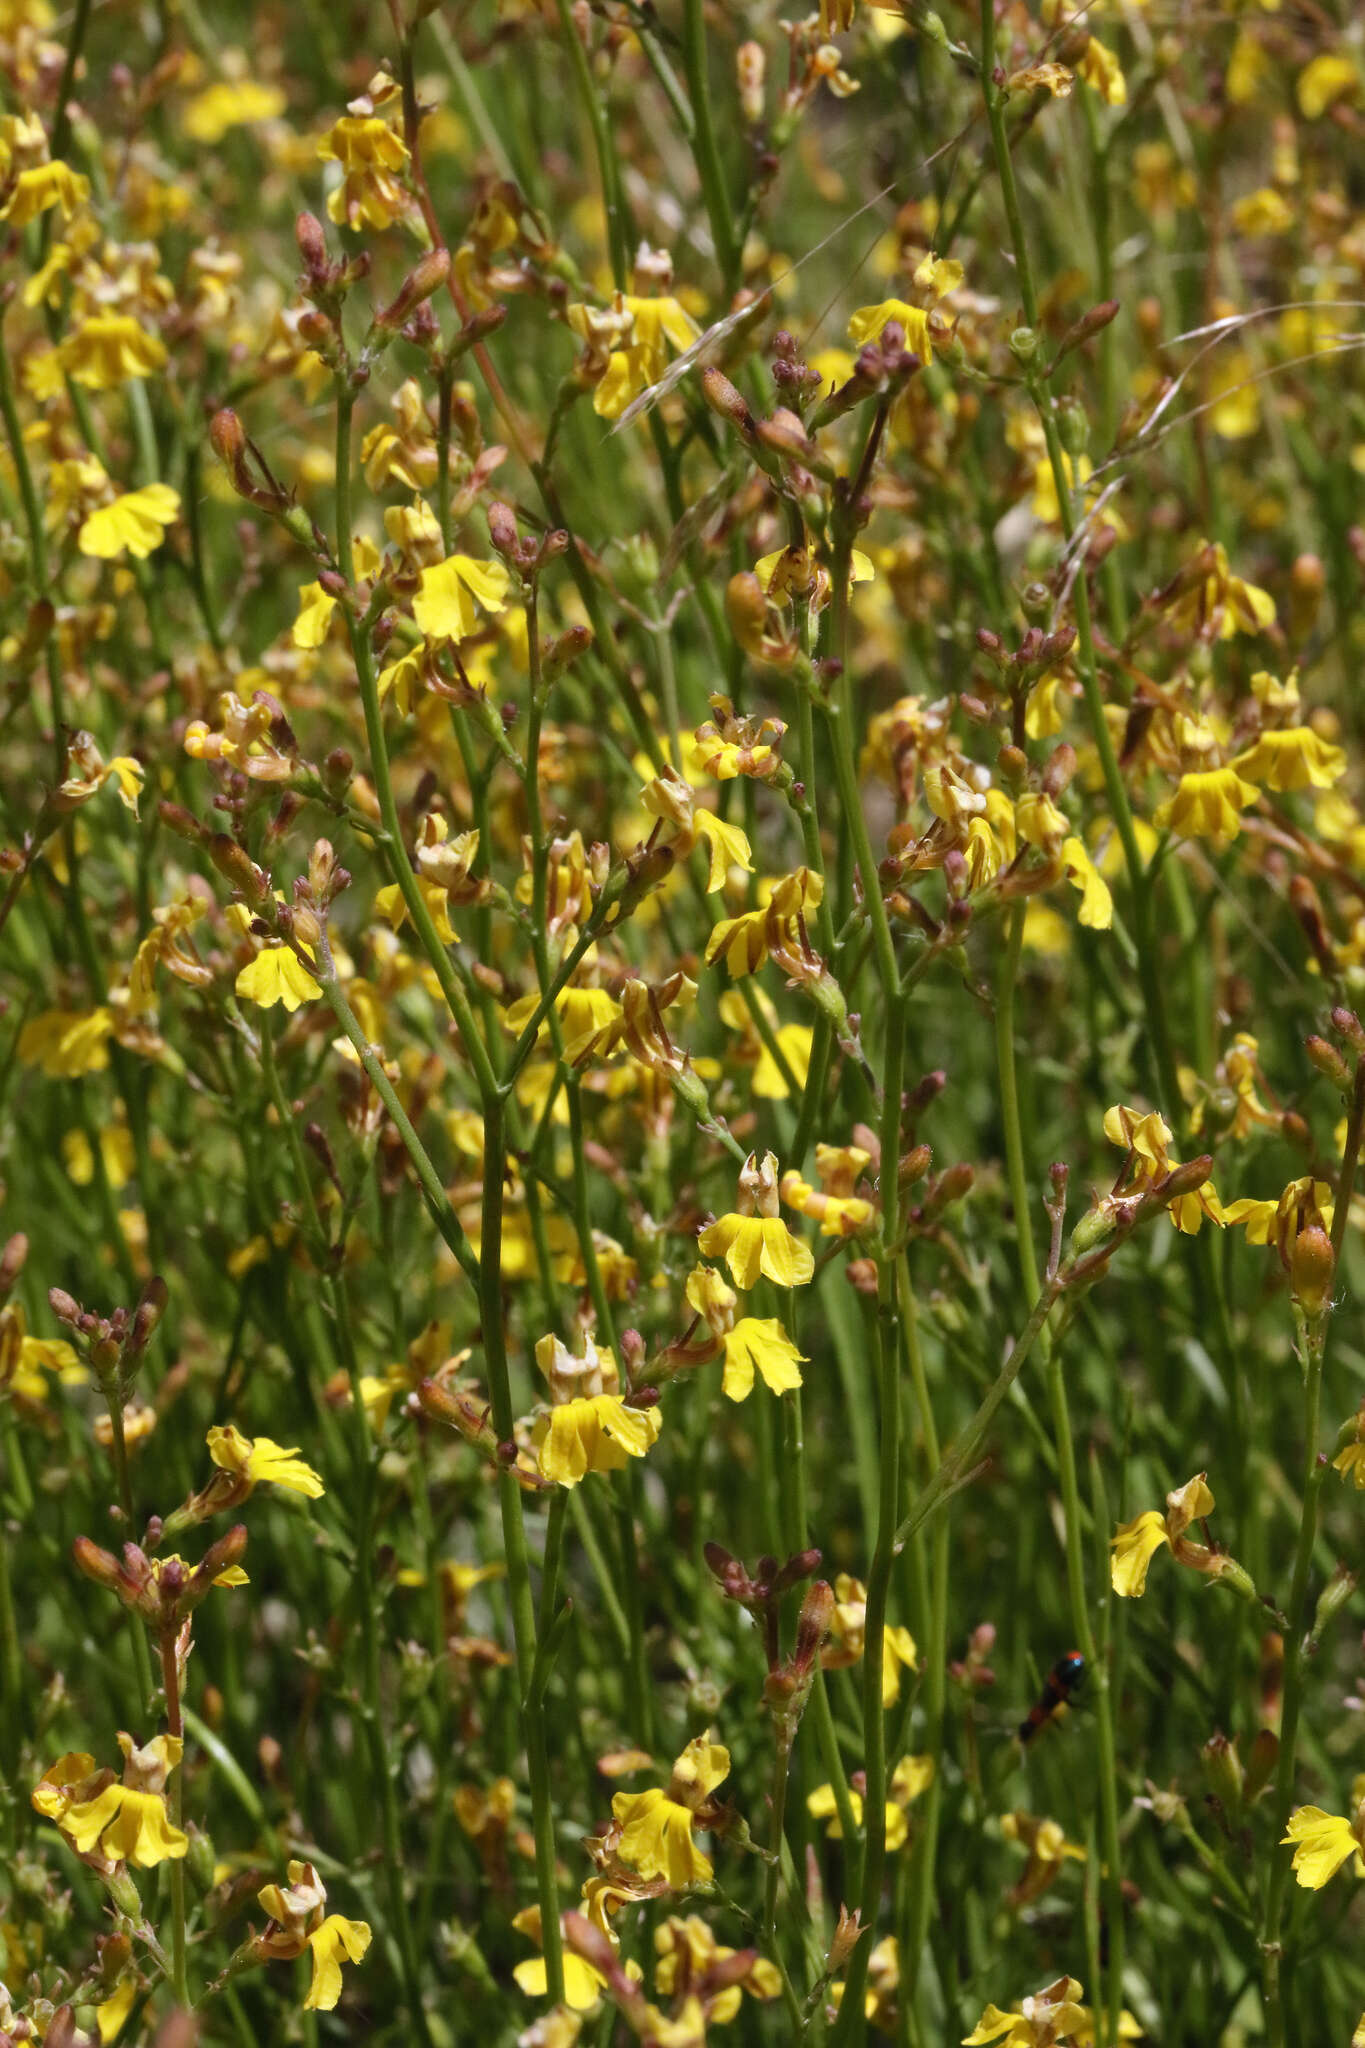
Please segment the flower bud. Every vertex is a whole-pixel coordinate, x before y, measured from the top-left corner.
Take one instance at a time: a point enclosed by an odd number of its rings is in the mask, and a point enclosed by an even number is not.
[[[1355,1592],[1359,1576],[1342,1563],[1338,1563],[1318,1599],[1309,1638],[1310,1644],[1315,1647],[1333,1619]]]
[[[206,1897],[213,1888],[216,1863],[216,1853],[211,1837],[199,1828],[191,1826],[189,1830],[189,1846],[186,1856],[187,1867],[192,1884],[200,1897]]]
[[[222,408],[214,414],[209,427],[210,441],[216,453],[229,468],[235,471],[244,459],[246,451],[246,436],[238,415],[230,408]]]
[[[87,1537],[79,1535],[72,1544],[72,1558],[78,1569],[107,1590],[119,1590],[123,1582],[123,1570],[118,1560]]]
[[[242,894],[248,903],[255,905],[264,901],[269,893],[267,878],[240,846],[225,833],[213,833],[207,840],[206,849],[215,866]]]
[[[747,402],[739,391],[719,369],[711,365],[702,371],[700,381],[704,398],[713,411],[730,422],[746,439],[752,437],[755,431],[755,421]]]
[[[153,1275],[145,1285],[134,1312],[127,1350],[137,1356],[146,1350],[164,1314],[169,1298],[166,1283],[159,1275]]]
[[[1063,397],[1057,401],[1055,410],[1061,441],[1066,453],[1074,457],[1080,455],[1086,448],[1089,440],[1090,426],[1088,416],[1082,403],[1074,397]]]
[[[764,89],[766,73],[766,56],[761,44],[751,40],[742,44],[736,54],[736,76],[741,109],[744,119],[751,125],[755,125],[762,119],[764,108]]]
[[[1305,640],[1316,624],[1326,585],[1324,565],[1319,557],[1309,552],[1298,556],[1291,568],[1289,580],[1288,631],[1293,640]]]
[[[375,316],[375,327],[391,334],[400,329],[415,310],[445,283],[451,268],[449,251],[440,247],[422,257],[404,280],[394,299]]]
[[[1349,1087],[1351,1077],[1349,1069],[1337,1049],[1321,1036],[1314,1034],[1305,1039],[1305,1050],[1311,1062],[1318,1071],[1343,1090]]]
[[[1310,1322],[1320,1318],[1330,1301],[1334,1276],[1335,1256],[1331,1240],[1320,1225],[1311,1225],[1297,1234],[1290,1257],[1291,1295]]]
[[[856,1911],[850,1915],[846,1906],[841,1904],[836,1929],[827,1955],[827,1965],[830,1975],[836,1975],[842,1971],[861,1938],[863,1930],[860,1923],[860,1912]]]
[[[576,1912],[565,1913],[563,1924],[563,1932],[569,1948],[602,1976],[610,1979],[616,1975],[619,1967],[610,1939],[596,1928],[591,1921]]]
[[[1026,326],[1021,326],[1012,331],[1009,337],[1009,346],[1016,359],[1023,363],[1031,362],[1037,353],[1039,337],[1034,329]]]
[[[792,1662],[795,1671],[802,1676],[811,1669],[829,1630],[836,1602],[832,1587],[821,1579],[810,1587],[802,1604],[798,1620]]]
[[[305,265],[310,273],[316,274],[326,269],[327,257],[325,234],[320,222],[312,214],[305,211],[298,215],[295,225],[296,242]]]
[[[1053,362],[1054,368],[1071,352],[1096,336],[1113,321],[1120,309],[1118,300],[1112,299],[1100,303],[1079,318],[1064,334]]]

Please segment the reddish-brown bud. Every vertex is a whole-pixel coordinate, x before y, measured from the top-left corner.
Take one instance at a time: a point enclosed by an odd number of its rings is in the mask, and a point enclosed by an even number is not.
[[[1319,1319],[1330,1301],[1335,1269],[1335,1256],[1331,1240],[1320,1225],[1311,1225],[1298,1233],[1290,1255],[1290,1279],[1292,1296],[1310,1322]]]
[[[311,213],[305,211],[298,215],[295,224],[296,242],[303,261],[309,271],[315,275],[327,267],[327,254],[325,234],[321,224]]]
[[[235,470],[243,461],[246,451],[246,436],[238,415],[230,408],[222,408],[214,414],[209,427],[210,441],[216,453],[229,468]]]
[[[445,283],[451,268],[449,251],[440,247],[422,257],[404,280],[394,299],[375,316],[375,325],[382,330],[396,332],[418,307]]]

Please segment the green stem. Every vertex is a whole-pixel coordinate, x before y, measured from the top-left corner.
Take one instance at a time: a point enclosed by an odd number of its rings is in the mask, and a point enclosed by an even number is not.
[[[736,240],[733,209],[728,196],[713,117],[713,95],[709,77],[704,0],[684,0],[683,59],[694,124],[692,149],[727,298],[738,285],[742,251]]]
[[[1108,1945],[1103,2020],[1105,2048],[1116,2048],[1122,2003],[1123,1907],[1117,1776],[1108,1662],[1097,1655],[1085,1580],[1084,1537],[1071,1419],[1059,1348],[1052,1344],[1045,1327],[1039,1333],[1052,1413],[1062,1497],[1067,1584],[1073,1631],[1091,1676],[1098,1756],[1098,1787]],[[1005,960],[996,992],[997,1053],[1001,1111],[1008,1179],[1015,1216],[1021,1283],[1031,1298],[1039,1295],[1039,1277],[1031,1224],[1027,1170],[1014,1049],[1014,998],[1026,907],[1022,901],[1012,909]]]
[[[373,655],[368,633],[361,629],[352,606],[348,606],[347,623],[360,689],[374,789],[385,834],[382,852],[392,880],[397,884],[423,950],[433,968],[476,1079],[479,1095],[486,1101],[499,1085],[471,1008],[409,862],[393,787]],[[354,583],[353,550],[350,529],[350,442],[354,395],[340,374],[337,379],[336,486],[338,567],[349,585]]]
[[[513,1471],[506,1464],[499,1468],[498,1489],[519,1688],[523,1742],[526,1755],[532,1808],[537,1882],[549,1998],[556,2003],[563,1999],[563,1951],[557,1887],[555,1828],[549,1776],[543,1700],[535,1685],[537,1639],[535,1610],[520,1484]],[[515,1417],[505,1340],[500,1251],[503,1221],[504,1100],[499,1093],[485,1107],[485,1153],[479,1294],[485,1359],[493,1423],[500,1444],[514,1441]]]
[[[186,2011],[190,2006],[186,1969],[186,1935],[184,1865],[183,1859],[173,1858],[170,1862],[170,1890],[172,1921],[172,1988],[177,2004]],[[176,1632],[172,1627],[160,1637],[161,1666],[165,1696],[168,1734],[183,1745],[184,1729],[181,1711],[176,1646]],[[171,1776],[169,1794],[170,1824],[179,1831],[183,1826],[184,1754]]]
[[[1319,1449],[1321,1392],[1327,1322],[1325,1313],[1309,1321],[1300,1317],[1305,1374],[1305,1464],[1302,1507],[1287,1614],[1289,1626],[1285,1633],[1283,1689],[1273,1809],[1275,1849],[1271,1875],[1267,1886],[1261,1940],[1266,2037],[1271,2048],[1284,2048],[1286,2033],[1283,2001],[1281,1924],[1292,1859],[1292,1846],[1283,1840],[1293,1802],[1298,1732],[1303,1700],[1304,1642],[1309,1621],[1308,1590],[1317,1531],[1320,1490],[1329,1464]]]

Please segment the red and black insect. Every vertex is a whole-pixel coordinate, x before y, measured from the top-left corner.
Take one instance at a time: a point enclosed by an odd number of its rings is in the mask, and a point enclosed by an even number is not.
[[[1069,1701],[1085,1675],[1085,1660],[1082,1652],[1072,1649],[1059,1658],[1047,1675],[1039,1698],[1017,1730],[1019,1743],[1026,1745],[1051,1720],[1058,1709]]]

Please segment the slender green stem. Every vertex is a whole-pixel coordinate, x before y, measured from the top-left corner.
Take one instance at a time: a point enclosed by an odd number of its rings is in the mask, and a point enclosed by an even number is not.
[[[171,1964],[173,1992],[178,2005],[187,2011],[190,2006],[186,1967],[186,1929],[184,1861],[174,1857],[170,1862],[170,1889],[172,1924]],[[183,1745],[184,1727],[181,1712],[175,1629],[170,1629],[160,1636],[160,1656],[165,1697],[168,1735]],[[183,1828],[183,1790],[184,1756],[171,1775],[169,1790],[169,1813],[171,1825],[178,1830]]]
[[[713,96],[709,74],[704,0],[684,0],[683,41],[684,66],[694,123],[692,147],[718,261],[727,295],[733,292],[739,280],[740,249],[735,234],[735,210],[729,197],[713,117]]]
[[[1293,1803],[1305,1665],[1305,1644],[1310,1620],[1309,1585],[1316,1540],[1321,1489],[1329,1464],[1320,1447],[1322,1383],[1331,1310],[1330,1301],[1311,1317],[1295,1306],[1300,1352],[1304,1368],[1304,1474],[1302,1506],[1287,1613],[1281,1714],[1274,1797],[1275,1858],[1266,1891],[1261,1937],[1263,1995],[1270,2048],[1283,2048],[1286,2032],[1283,1998],[1281,1926],[1293,1849],[1283,1839]],[[1365,1061],[1357,1064],[1334,1213],[1333,1250],[1339,1256],[1357,1170],[1365,1118]]]
[[[580,31],[574,19],[569,0],[556,0],[562,35],[566,43],[575,80],[591,130],[598,163],[607,228],[608,252],[616,289],[625,290],[629,273],[629,231],[619,167],[607,112],[600,97]]]
[[[1304,1642],[1309,1621],[1308,1592],[1318,1521],[1319,1495],[1328,1464],[1319,1447],[1321,1394],[1327,1323],[1325,1314],[1310,1321],[1301,1317],[1300,1339],[1305,1372],[1304,1424],[1305,1458],[1302,1507],[1287,1614],[1289,1626],[1285,1634],[1283,1686],[1273,1810],[1275,1846],[1274,1859],[1266,1891],[1261,1940],[1266,2035],[1271,2048],[1284,2048],[1286,2029],[1283,1996],[1281,1924],[1292,1859],[1292,1846],[1283,1840],[1293,1803],[1299,1726],[1303,1702]]]
[[[1070,1413],[1059,1348],[1053,1345],[1044,1326],[1039,1334],[1050,1399],[1062,1497],[1068,1594],[1075,1639],[1091,1674],[1098,1755],[1098,1794],[1108,1954],[1103,2014],[1105,2048],[1116,2048],[1122,2002],[1123,1906],[1117,1774],[1108,1664],[1097,1655],[1085,1580],[1084,1532]],[[1026,1159],[1014,1049],[1014,998],[1026,906],[1022,901],[1012,909],[1006,952],[996,990],[998,1079],[1008,1179],[1014,1208],[1021,1282],[1029,1297],[1039,1296],[1039,1277],[1031,1223]]]
[[[393,881],[397,884],[423,950],[435,971],[443,996],[454,1019],[482,1100],[497,1091],[498,1081],[466,995],[436,927],[409,860],[393,788],[373,654],[368,634],[361,627],[352,608],[348,608],[348,628],[361,694],[372,777],[384,831],[383,854]],[[353,584],[353,549],[350,528],[350,454],[353,395],[342,376],[337,378],[337,563],[348,584]]]
[[[435,1168],[395,1092],[374,1047],[369,1043],[342,989],[329,948],[324,939],[312,969],[328,1003],[397,1130],[410,1159],[429,1210],[444,1241],[471,1282],[478,1287],[481,1268]]]

